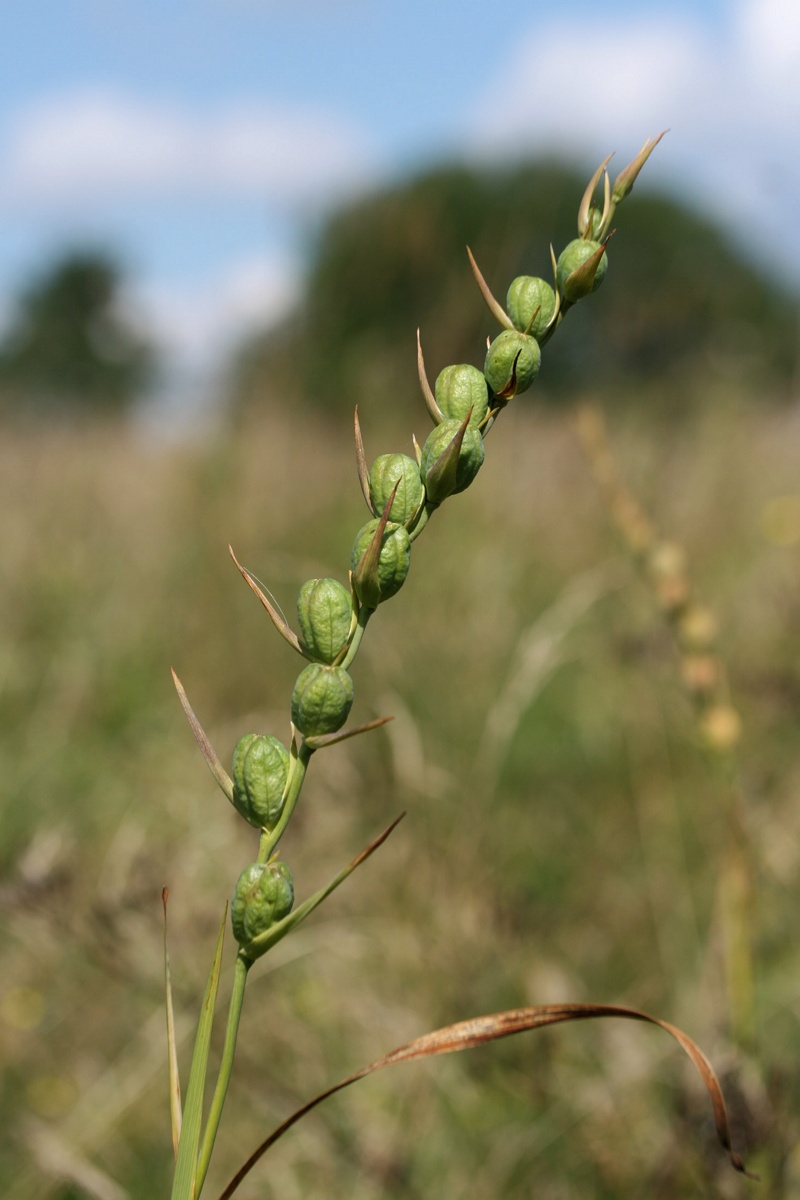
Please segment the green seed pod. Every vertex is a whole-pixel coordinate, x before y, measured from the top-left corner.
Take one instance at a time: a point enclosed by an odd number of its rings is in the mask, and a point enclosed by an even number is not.
[[[548,326],[555,310],[556,299],[554,290],[547,281],[538,277],[520,276],[513,280],[508,290],[506,306],[508,314],[517,330],[528,333],[535,338],[539,338]]]
[[[310,737],[336,732],[344,724],[350,711],[354,697],[353,681],[347,671],[343,667],[326,666],[314,663],[305,668],[296,681],[291,701],[292,721],[301,733]]]
[[[590,262],[601,248],[600,244],[589,240],[575,239],[562,251],[557,263],[557,279],[560,292],[568,302],[573,303],[597,290],[606,275],[608,260],[604,250],[593,266]]]
[[[289,767],[289,753],[278,739],[270,735],[247,734],[237,741],[233,756],[233,806],[253,827],[273,829],[280,815]]]
[[[468,427],[476,430],[488,412],[488,391],[486,381],[482,373],[476,368],[466,363],[445,367],[437,378],[435,385],[435,397],[444,418],[462,421],[472,409]]]
[[[352,618],[352,599],[349,591],[333,578],[307,580],[302,586],[297,600],[297,613],[304,648],[314,661],[330,664],[336,659],[346,644],[350,633]]]
[[[380,455],[372,465],[369,478],[370,495],[376,512],[382,514],[396,484],[398,485],[389,515],[389,520],[407,527],[412,523],[424,499],[424,491],[416,461],[405,455],[398,453]]]
[[[360,601],[367,608],[376,609],[378,604],[396,594],[405,581],[410,565],[410,541],[407,529],[391,521],[386,524],[377,558],[371,561],[368,555],[380,521],[376,519],[364,525],[358,533],[353,545],[351,560],[351,568],[353,572],[353,585]]]
[[[526,391],[533,383],[538,373],[541,359],[541,351],[535,338],[513,330],[505,330],[489,345],[484,366],[484,372],[487,380],[494,393],[507,399],[516,394]],[[513,372],[516,377],[516,382],[512,389],[511,382]]]
[[[462,421],[451,419],[443,422],[431,432],[423,447],[420,469],[429,500],[438,504],[451,495],[465,490],[473,481],[483,463],[485,454],[483,440],[479,432],[468,427],[464,432],[460,450],[453,446],[453,440],[461,429]],[[453,470],[446,457],[457,452],[458,457]]]
[[[234,890],[231,907],[231,918],[234,937],[240,945],[245,945],[290,913],[294,900],[294,892],[292,876],[288,867],[282,860],[269,863],[253,863],[241,873]]]

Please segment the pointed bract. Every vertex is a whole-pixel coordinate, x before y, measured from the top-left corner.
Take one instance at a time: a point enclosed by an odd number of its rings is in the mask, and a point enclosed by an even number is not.
[[[281,635],[296,652],[305,657],[301,643],[288,624],[257,583],[251,572],[240,564],[231,546],[229,546],[229,552],[237,568],[254,593],[259,599],[266,610],[275,627]]]
[[[612,202],[615,206],[623,201],[631,191],[638,175],[650,155],[668,130],[664,130],[656,137],[652,139],[648,138],[637,156],[624,168],[615,181],[612,192]]]

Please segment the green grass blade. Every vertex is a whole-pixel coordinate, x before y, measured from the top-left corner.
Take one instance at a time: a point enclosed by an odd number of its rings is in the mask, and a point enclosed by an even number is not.
[[[170,1111],[174,1154],[177,1159],[181,1131],[182,1117],[180,1079],[178,1070],[170,964],[167,933],[167,912],[168,890],[165,886],[162,890],[162,899],[164,914],[165,999],[168,1046],[169,1078]]]
[[[260,957],[281,940],[306,918],[324,900],[359,866],[386,840],[406,814],[402,813],[371,843],[344,868],[324,887],[303,903],[288,916],[260,934],[242,948],[243,953],[252,961]]]
[[[171,1200],[195,1200],[197,1162],[201,1131],[203,1102],[215,1003],[220,975],[222,952],[227,911],[227,904],[219,930],[214,956],[210,970],[197,1029],[188,1085]]]

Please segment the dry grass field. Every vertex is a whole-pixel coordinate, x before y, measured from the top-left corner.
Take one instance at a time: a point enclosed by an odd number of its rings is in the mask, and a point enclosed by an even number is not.
[[[800,763],[800,414],[720,396],[678,426],[635,409],[609,423],[621,470],[662,533],[686,548],[695,592],[716,611],[733,698],[740,712],[755,993],[752,1046],[734,1048],[727,1022],[718,887],[728,834],[721,786],[700,744],[671,639],[649,589],[623,550],[591,479],[570,419],[517,400],[487,439],[487,461],[473,488],[449,502],[415,545],[407,585],[372,621],[356,666],[354,720],[394,714],[386,729],[318,754],[284,848],[301,898],[326,881],[401,810],[408,815],[387,844],[304,927],[253,970],[234,1079],[208,1187],[213,1195],[266,1132],[303,1101],[372,1057],[437,1025],[512,1006],[569,999],[637,1005],[681,1025],[706,1048],[727,1084],[740,1149],[764,1178],[761,1188],[735,1175],[714,1141],[707,1096],[678,1049],[656,1029],[608,1021],[527,1034],[472,1053],[382,1073],[329,1102],[288,1135],[242,1187],[241,1198],[515,1200],[789,1197],[798,1194]],[[256,844],[215,787],[194,744],[169,680],[173,664],[221,757],[249,730],[288,737],[289,699],[297,665],[229,561],[228,542],[290,615],[304,578],[346,574],[352,536],[365,519],[349,429],[266,405],[238,429],[180,445],[156,445],[119,426],[7,431],[0,440],[0,903],[0,1043],[4,1073],[0,1189],[5,1200],[147,1200],[166,1195],[171,1162],[162,989],[161,885],[170,885],[170,949],[184,1063],[221,908]],[[361,411],[367,454],[410,449],[410,434],[384,413]]]

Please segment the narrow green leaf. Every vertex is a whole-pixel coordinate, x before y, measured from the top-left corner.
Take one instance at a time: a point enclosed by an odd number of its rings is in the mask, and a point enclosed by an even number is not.
[[[387,839],[406,814],[402,813],[368,846],[358,855],[323,888],[307,900],[289,915],[255,938],[249,944],[242,946],[242,952],[251,960],[260,957],[270,949],[300,923]]]
[[[171,1200],[195,1200],[196,1174],[202,1122],[204,1093],[215,1004],[221,968],[221,962],[227,911],[226,905],[220,927],[206,987],[196,1035],[188,1085]]]
[[[182,1117],[180,1079],[178,1070],[170,964],[167,933],[167,915],[168,887],[163,887],[162,892],[162,901],[164,913],[164,940],[166,1011],[168,1046],[170,1110],[174,1156],[177,1159],[181,1130]]]
[[[313,736],[305,738],[305,745],[311,750],[316,750],[327,747],[365,732],[374,730],[393,720],[393,716],[385,716],[357,726],[346,728],[335,733]]]

